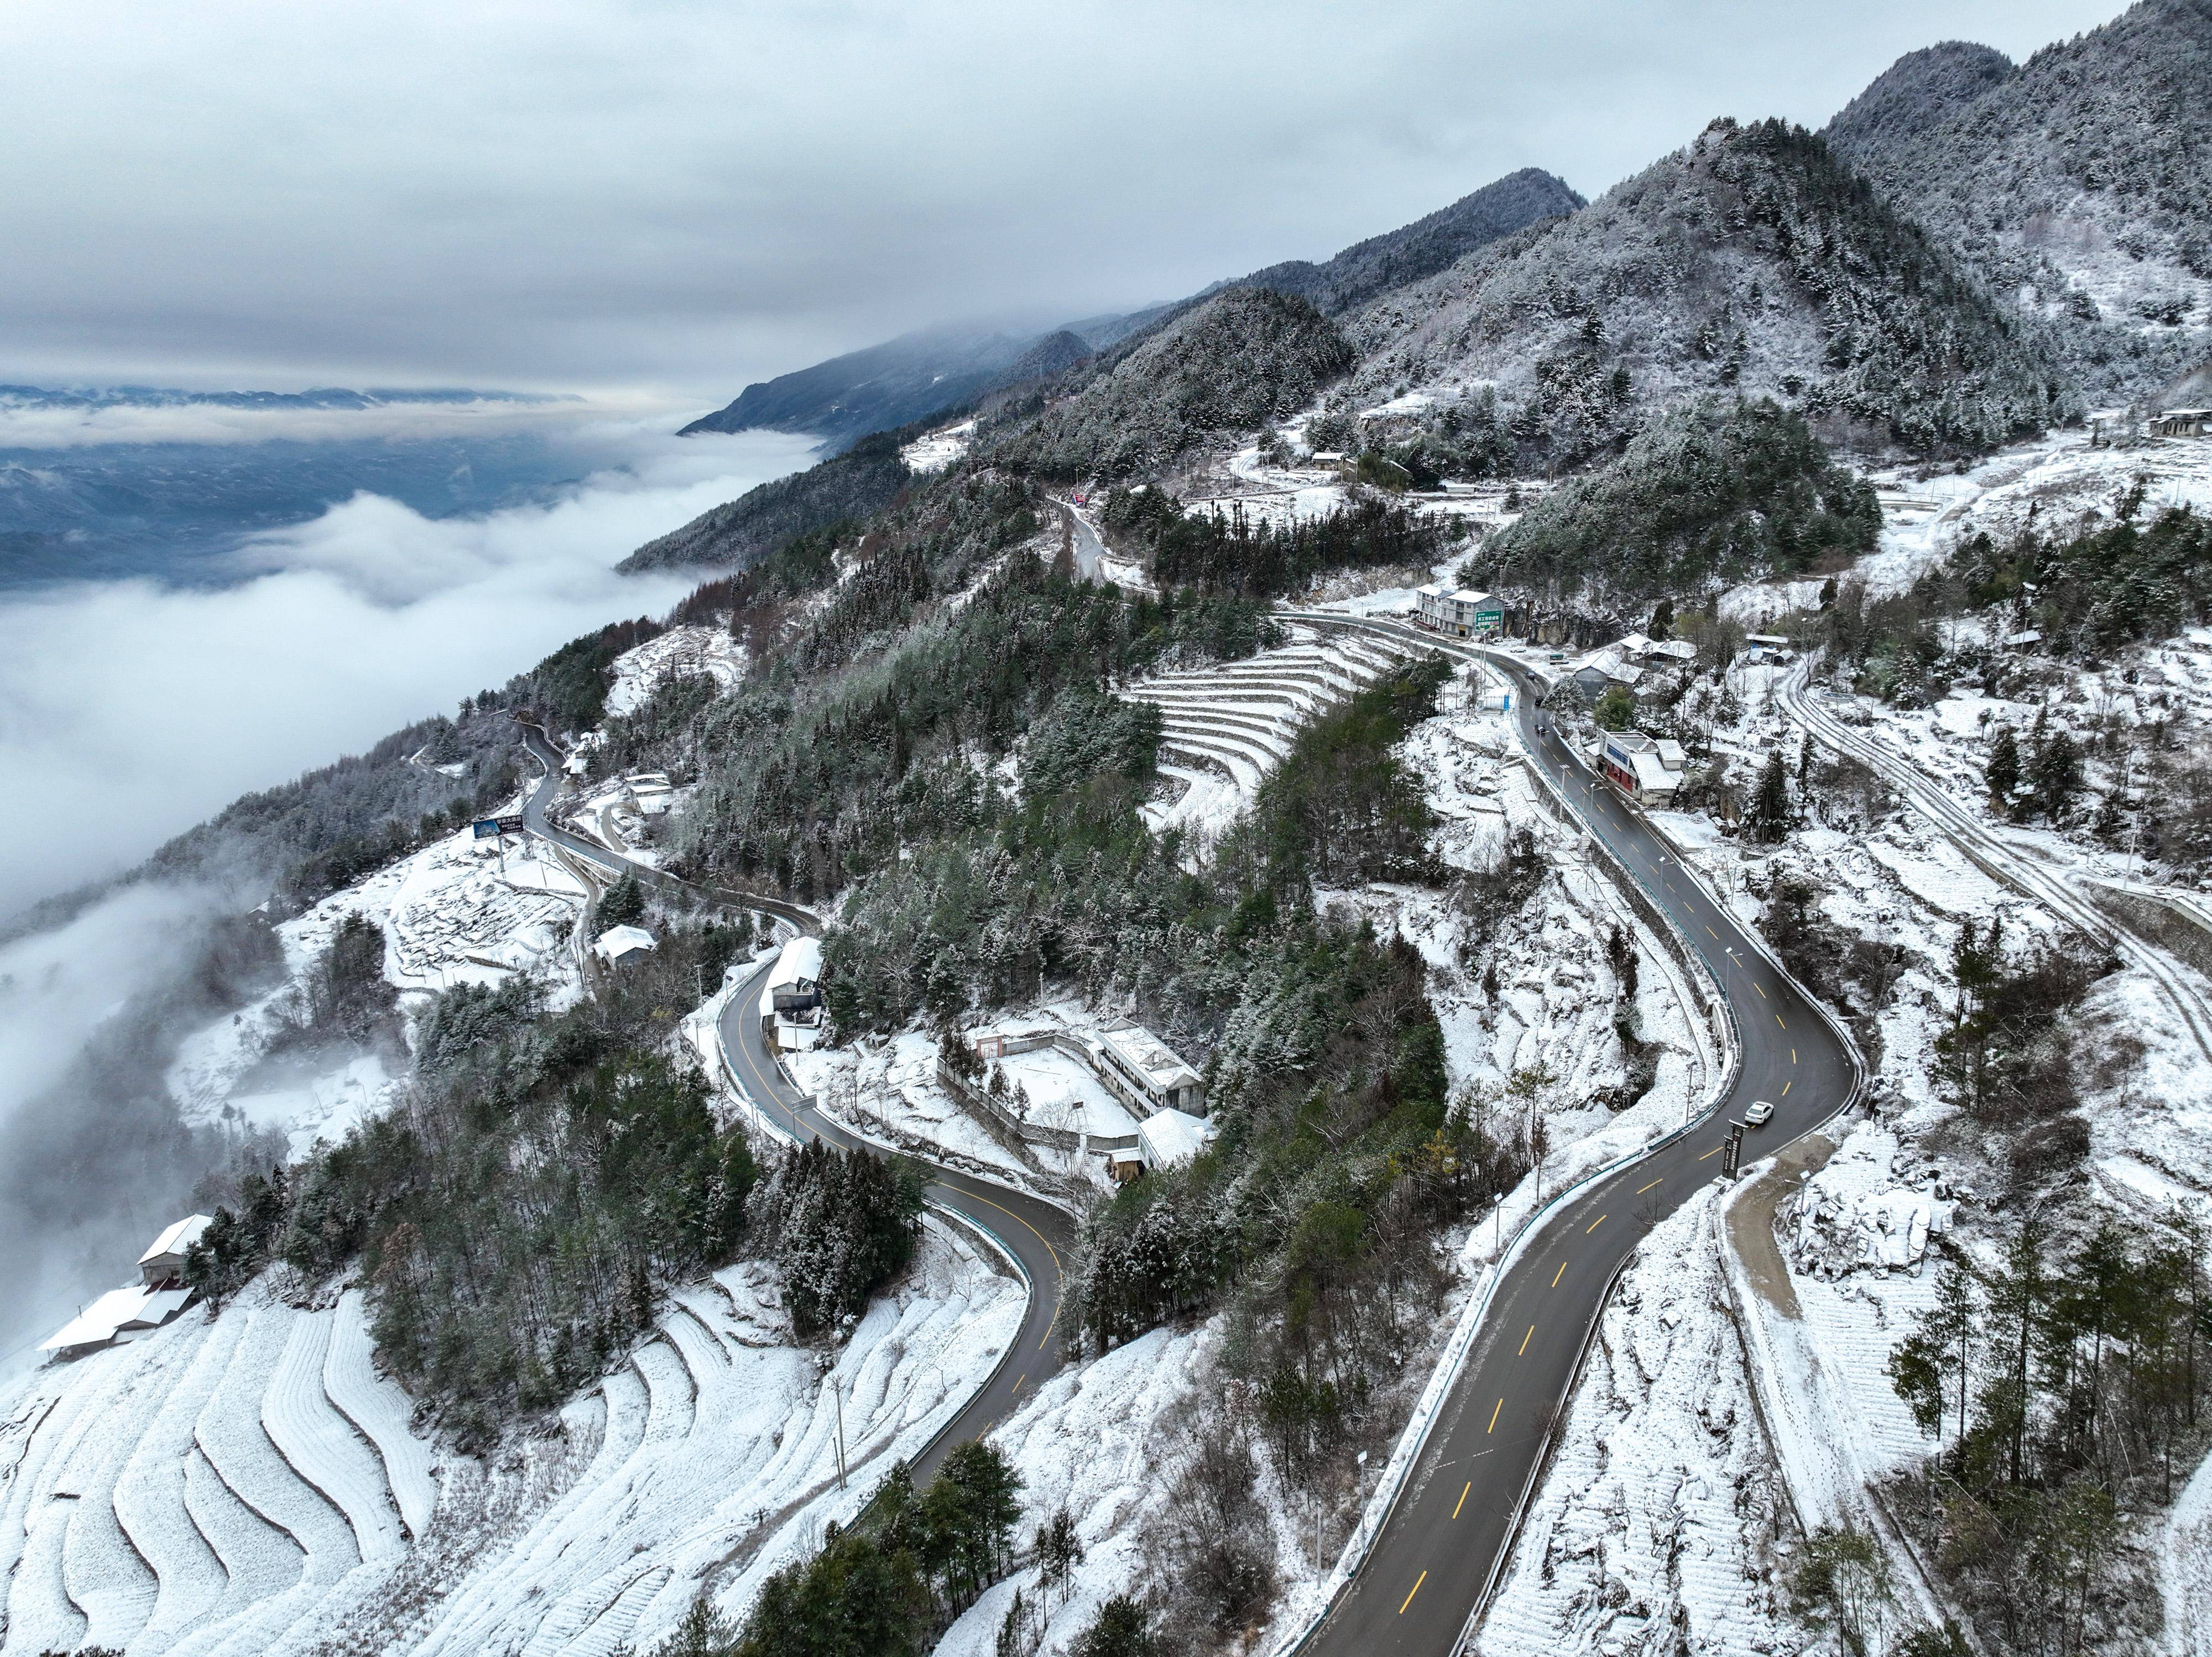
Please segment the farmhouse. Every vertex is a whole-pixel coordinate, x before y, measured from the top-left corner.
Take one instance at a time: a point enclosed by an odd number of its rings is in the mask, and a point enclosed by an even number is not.
[[[2212,409],[2174,409],[2154,416],[2149,423],[2151,434],[2159,437],[2212,437]]]
[[[186,1254],[212,1222],[211,1216],[196,1214],[172,1223],[154,1241],[138,1260],[143,1284],[150,1290],[177,1287],[182,1282]]]
[[[594,953],[610,965],[617,965],[632,956],[653,950],[656,946],[651,932],[635,926],[623,925],[611,928],[600,935],[592,946]]]
[[[764,986],[759,1005],[759,1016],[769,1030],[773,1045],[781,1049],[804,1050],[811,1048],[818,1041],[823,1019],[823,955],[820,939],[799,935],[790,939],[783,947]]]
[[[1601,774],[1629,797],[1644,804],[1662,808],[1671,805],[1682,778],[1686,757],[1679,744],[1668,738],[1656,740],[1638,731],[1601,732],[1594,753]]]
[[[139,1259],[141,1281],[112,1290],[97,1297],[38,1348],[43,1353],[68,1359],[82,1357],[124,1338],[161,1326],[182,1311],[197,1292],[182,1280],[186,1253],[211,1223],[210,1216],[194,1215],[173,1223],[160,1235]]]

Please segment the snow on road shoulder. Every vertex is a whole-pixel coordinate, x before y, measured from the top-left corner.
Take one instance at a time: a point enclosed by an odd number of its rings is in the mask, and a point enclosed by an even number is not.
[[[1716,1256],[1717,1202],[1705,1193],[1653,1229],[1601,1317],[1548,1474],[1533,1502],[1503,1584],[1475,1642],[1482,1657],[1568,1657],[1656,1648],[1736,1652],[1789,1649],[1796,1642],[1776,1582],[1786,1516],[1769,1448],[1754,1415]]]

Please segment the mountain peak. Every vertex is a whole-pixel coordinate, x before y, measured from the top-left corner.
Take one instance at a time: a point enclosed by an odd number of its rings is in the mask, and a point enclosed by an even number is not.
[[[2016,73],[2011,60],[1993,48],[1966,41],[1948,41],[1906,54],[1896,61],[1832,119],[1822,133],[1832,148],[1847,156],[1917,137]]]

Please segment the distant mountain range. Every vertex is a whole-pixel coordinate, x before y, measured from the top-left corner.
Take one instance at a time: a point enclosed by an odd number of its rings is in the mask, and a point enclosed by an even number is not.
[[[1438,271],[1465,254],[1536,222],[1580,208],[1583,199],[1551,173],[1524,168],[1406,227],[1362,241],[1321,264],[1291,260],[1208,288],[1192,299],[1119,315],[1089,319],[1036,334],[951,326],[927,329],[747,387],[732,404],[683,428],[686,434],[761,428],[820,434],[841,448],[868,432],[892,429],[1003,391],[1046,379],[1169,319],[1204,298],[1229,287],[1266,288],[1309,302],[1324,315],[1338,314],[1376,294]]]
[[[1039,332],[1009,331],[995,327],[939,326],[915,332],[745,388],[732,404],[684,428],[683,435],[760,428],[821,435],[839,449],[872,432],[895,429],[1006,387],[1048,376],[1120,341],[1159,316],[1168,307],[1158,307],[1122,315],[1087,319]]]

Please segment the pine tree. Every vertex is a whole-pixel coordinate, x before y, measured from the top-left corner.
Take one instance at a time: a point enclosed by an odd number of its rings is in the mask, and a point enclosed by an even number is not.
[[[1790,797],[1787,768],[1779,751],[1770,754],[1763,768],[1747,820],[1753,839],[1761,844],[1777,844],[1785,838],[1790,830],[1793,816]]]
[[[2010,724],[1999,724],[1993,736],[1985,771],[1985,782],[1994,810],[2002,812],[2008,810],[2021,779],[2021,767],[2016,736]]]
[[[2081,768],[2078,749],[2072,737],[2062,729],[2039,744],[2033,760],[2031,781],[2037,806],[2047,819],[2056,823],[2063,817],[2082,786]]]

